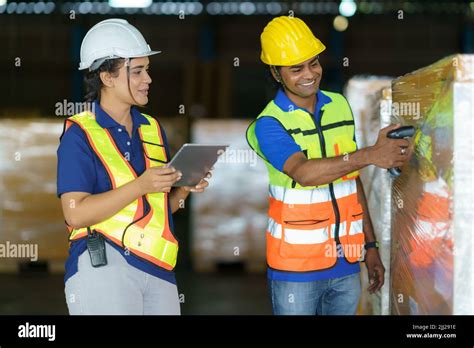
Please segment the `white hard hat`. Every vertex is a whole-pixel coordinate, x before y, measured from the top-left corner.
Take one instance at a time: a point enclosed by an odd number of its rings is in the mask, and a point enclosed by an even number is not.
[[[79,70],[89,69],[90,70],[96,70],[106,59],[121,58],[133,58],[154,55],[162,51],[152,51],[142,35],[136,28],[123,19],[117,19],[115,18],[102,21],[93,26],[87,33],[84,38],[81,45],[80,54],[81,61],[79,66]]]

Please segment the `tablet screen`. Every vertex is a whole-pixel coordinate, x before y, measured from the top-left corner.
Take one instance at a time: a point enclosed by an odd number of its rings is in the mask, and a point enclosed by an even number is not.
[[[181,179],[173,185],[173,187],[186,186],[194,186],[198,184],[212,168],[217,161],[219,156],[224,153],[229,145],[213,145],[191,144],[184,144],[168,164],[167,167],[173,167],[178,170],[183,174]]]

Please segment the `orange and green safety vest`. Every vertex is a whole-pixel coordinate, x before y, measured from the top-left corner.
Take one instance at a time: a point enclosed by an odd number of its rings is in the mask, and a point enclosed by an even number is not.
[[[350,263],[356,263],[361,259],[364,242],[363,223],[363,208],[358,200],[356,179],[359,175],[358,171],[350,173],[328,184],[306,187],[301,186],[289,176],[272,166],[261,151],[255,132],[255,120],[250,125],[247,131],[247,139],[250,146],[257,154],[265,160],[269,176],[269,201],[268,222],[266,234],[267,244],[267,263],[271,268],[279,270],[301,272],[327,269],[334,266],[342,251],[346,260]],[[257,118],[273,116],[300,147],[308,159],[318,159],[338,156],[351,153],[357,149],[354,137],[355,126],[351,110],[345,98],[340,94],[324,91],[333,101],[322,106],[318,124],[310,113],[302,109],[282,110],[274,101],[270,102]]]

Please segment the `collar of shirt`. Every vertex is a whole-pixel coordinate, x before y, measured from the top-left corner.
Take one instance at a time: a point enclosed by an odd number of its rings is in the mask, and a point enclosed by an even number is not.
[[[110,128],[125,127],[121,125],[116,121],[106,112],[101,108],[99,102],[96,100],[94,104],[96,119],[97,123],[103,128]],[[139,125],[146,124],[144,125],[150,124],[149,122],[136,108],[132,107],[131,110],[132,121],[133,125],[133,129],[132,134],[134,134],[136,130],[141,126]]]
[[[308,113],[311,114],[309,111],[294,104],[291,100],[286,94],[282,88],[280,88],[277,93],[274,101],[277,106],[284,111],[288,112],[293,111],[299,109],[303,110]],[[315,115],[319,115],[319,110],[325,105],[333,101],[332,99],[321,91],[319,88],[316,94],[317,100],[314,110],[315,110]]]

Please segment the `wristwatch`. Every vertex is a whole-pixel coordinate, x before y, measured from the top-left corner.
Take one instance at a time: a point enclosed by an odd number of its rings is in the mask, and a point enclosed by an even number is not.
[[[379,245],[378,241],[375,241],[371,242],[365,243],[364,248],[367,250],[371,248],[374,248],[379,249]]]

